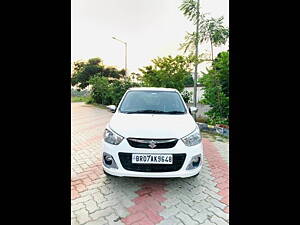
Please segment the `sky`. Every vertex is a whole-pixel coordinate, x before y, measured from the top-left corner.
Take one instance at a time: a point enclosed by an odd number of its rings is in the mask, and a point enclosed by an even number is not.
[[[125,68],[125,47],[122,43],[112,39],[113,36],[123,41],[127,42],[127,61],[128,73],[140,71],[137,69],[151,64],[151,60],[158,57],[182,55],[184,53],[179,50],[179,44],[183,42],[186,32],[193,32],[195,27],[182,13],[179,9],[182,0],[71,0],[71,28],[72,32],[71,37],[71,61],[84,60],[95,57],[100,57],[103,61],[105,65],[114,66],[120,69]],[[210,16],[215,17],[224,16],[224,24],[229,27],[229,0],[200,0],[200,11],[203,13],[210,13]],[[202,44],[199,49],[200,53],[210,53],[210,44]],[[214,55],[216,56],[218,52],[223,51],[228,49],[228,43],[225,46],[214,48]],[[206,65],[203,64],[199,66],[199,71],[205,71]]]

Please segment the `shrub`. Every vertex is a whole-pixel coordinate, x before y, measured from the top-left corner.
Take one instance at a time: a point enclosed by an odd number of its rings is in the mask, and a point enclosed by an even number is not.
[[[87,102],[91,99],[90,98],[89,96],[74,96],[72,97],[71,98],[71,102]]]
[[[112,99],[111,97],[112,93],[111,93],[112,91],[110,87],[108,78],[104,77],[92,77],[89,82],[92,86],[91,95],[92,98],[94,103],[102,104],[106,105],[107,104],[111,104]]]
[[[92,86],[91,96],[92,100],[89,102],[94,103],[96,103],[106,105],[115,104],[113,105],[118,105],[122,97],[127,90],[132,87],[136,87],[139,86],[139,85],[127,79],[123,80],[116,80],[118,79],[110,80],[105,77],[94,77],[89,81]]]
[[[206,114],[209,118],[209,123],[213,125],[218,124],[223,124],[228,125],[229,121],[229,51],[225,52],[221,52],[215,59],[212,64],[212,68],[205,74],[199,80],[203,86],[204,92],[204,97],[201,101],[202,104],[208,104],[211,108]]]
[[[90,95],[90,92],[89,91],[85,89],[86,90],[77,90],[73,88],[71,88],[71,96],[74,97],[86,97]]]
[[[90,85],[89,81],[91,78],[96,76],[101,77],[119,78],[124,76],[125,74],[125,70],[119,70],[114,67],[104,65],[102,59],[98,58],[92,58],[87,61],[78,61],[73,63],[73,70],[71,78],[71,85],[75,86],[76,84],[79,89],[84,89],[88,86]]]
[[[190,92],[186,90],[184,90],[181,94],[185,102],[188,103],[192,100],[192,92]]]
[[[197,118],[196,117],[196,122],[203,123],[208,123],[209,121],[209,119],[205,117],[201,117],[201,116]]]
[[[190,68],[193,62],[191,57],[186,57],[178,55],[175,57],[170,56],[166,57],[159,57],[152,60],[153,65],[148,66],[139,69],[142,73],[140,79],[143,83],[144,86],[152,87],[156,87],[175,88],[180,92],[184,89],[186,80],[188,83],[188,80],[191,75]]]

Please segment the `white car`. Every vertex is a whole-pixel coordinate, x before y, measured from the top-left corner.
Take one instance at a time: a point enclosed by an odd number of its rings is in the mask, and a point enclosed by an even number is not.
[[[116,176],[141,177],[161,178],[180,177],[189,177],[198,175],[202,167],[203,157],[203,146],[200,131],[191,114],[197,112],[197,108],[193,107],[187,108],[181,95],[176,89],[164,88],[131,88],[124,94],[117,108],[113,105],[107,107],[115,113],[106,127],[103,140],[103,158],[102,160],[104,173]]]

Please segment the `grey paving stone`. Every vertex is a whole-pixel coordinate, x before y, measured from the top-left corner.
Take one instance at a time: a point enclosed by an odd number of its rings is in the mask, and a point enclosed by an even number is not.
[[[203,191],[201,187],[195,187],[197,188],[193,188],[190,192],[193,196],[197,195],[201,193],[203,193]]]
[[[205,187],[206,187],[211,191],[217,193],[221,190],[220,189],[214,186],[217,184],[212,184],[206,183]]]
[[[99,207],[102,209],[106,209],[105,208],[113,206],[119,203],[118,202],[118,201],[114,199],[113,200],[109,200],[105,201],[100,204],[99,203]]]
[[[201,179],[212,180],[210,181],[214,180],[214,177],[211,176],[211,172],[209,170],[205,170],[204,167],[201,171],[201,174],[200,179]],[[205,171],[202,171],[203,170]]]
[[[181,200],[185,203],[191,203],[192,201],[193,200],[186,195],[182,194],[177,194],[177,198]]]
[[[223,212],[224,205],[219,201],[222,197],[217,194],[218,190],[207,159],[204,154],[204,163],[201,172],[197,177],[181,179],[174,178],[170,179],[164,179],[166,192],[162,196],[168,199],[160,204],[166,208],[159,213],[165,219],[159,224],[197,224],[216,225],[218,219],[224,218],[225,223],[228,215]],[[120,220],[116,222],[112,223],[115,216],[123,218],[129,215],[128,208],[136,204],[132,200],[139,196],[135,192],[141,189],[141,184],[148,182],[156,182],[156,179],[123,178],[107,177],[104,173],[94,180],[92,185],[88,185],[86,191],[80,193],[81,197],[71,201],[72,208],[71,217],[73,221],[79,223],[73,225],[92,225],[109,224],[109,220],[113,225],[122,224]],[[75,126],[72,125],[72,148],[81,147],[81,150],[77,151],[72,150],[71,163],[71,172],[73,181],[79,178],[80,173],[89,167],[95,165],[101,165],[101,141],[87,143],[87,140],[99,135],[104,129],[106,124],[113,114],[101,109],[97,109],[91,106],[83,108],[83,104],[77,106],[76,118],[72,118],[72,122]],[[224,159],[228,158],[228,144],[220,143],[216,141],[215,143],[221,155]],[[101,121],[98,127],[91,129],[87,129],[93,124],[93,120]],[[76,221],[79,214],[82,217],[80,221]],[[211,221],[204,217],[210,215]],[[85,129],[84,133],[79,131]]]
[[[227,205],[211,197],[207,197],[209,198],[206,198],[206,201],[223,210],[224,209],[228,206]]]
[[[176,205],[176,209],[177,208],[181,211],[182,211],[186,214],[192,217],[193,216],[198,213],[197,212],[197,211],[193,209],[189,206],[188,205],[183,203],[180,203]]]
[[[213,206],[206,204],[202,204],[207,202],[202,202],[204,203],[200,203],[193,205],[195,206],[191,206],[191,208],[195,210],[199,213],[200,211],[200,213],[204,210],[208,209],[209,208]]]
[[[83,203],[79,203],[77,204],[72,204],[71,207],[71,211],[75,211],[86,207],[85,206]]]
[[[126,192],[126,197],[129,199],[133,199],[139,196],[140,195],[136,194],[133,190],[133,192]],[[135,189],[136,192],[139,188],[136,188],[138,189]]]
[[[84,203],[86,206],[86,208],[89,212],[90,213],[94,212],[99,209],[95,201],[94,200],[90,200]]]
[[[206,210],[208,210],[213,213],[217,216],[227,221],[229,220],[229,214],[226,213],[222,210],[216,207],[211,207]]]
[[[159,223],[157,224],[160,225],[177,225],[181,223],[181,221],[174,216],[168,218],[164,220],[163,220]]]
[[[161,205],[166,207],[167,208],[168,208],[177,204],[181,202],[182,201],[177,198],[173,197],[168,197],[170,198],[165,201],[161,203]]]
[[[109,194],[112,193],[112,190],[107,187],[108,186],[103,186],[100,190],[101,192],[104,196]]]
[[[136,204],[133,203],[135,202],[133,202],[128,199],[123,199],[122,198],[121,203],[124,207],[128,208]]]
[[[223,219],[220,218],[216,216],[211,216],[213,217],[209,220],[212,222],[218,225],[228,225],[229,223]]]
[[[129,214],[128,210],[126,209],[128,208],[126,208],[120,204],[119,204],[117,205],[116,205],[112,207],[115,211],[117,215],[123,218],[127,217]]]
[[[76,216],[83,214],[84,214],[88,215],[88,211],[84,208],[83,208],[73,211]]]
[[[216,200],[221,200],[222,198],[223,197],[214,192],[206,188],[205,189],[204,187],[203,192],[209,195],[213,198],[218,199]]]
[[[176,217],[180,219],[182,223],[183,222],[185,224],[191,225],[195,225],[199,223],[191,219],[191,217],[181,212],[177,214]]]
[[[203,225],[215,225],[217,224],[213,223],[207,219],[204,223],[200,224]]]
[[[98,205],[105,201],[107,201],[107,199],[100,193],[94,193],[93,195],[92,193],[92,198],[95,200]]]
[[[207,197],[208,199],[208,194],[207,194],[203,192],[199,194],[198,194],[193,197],[193,200],[199,203],[199,202],[203,202]]]
[[[89,221],[91,221],[91,219],[87,213],[81,213],[77,214],[76,218],[79,223],[79,224],[83,224]]]
[[[175,216],[180,210],[180,209],[174,206],[172,206],[166,209],[161,212],[160,211],[160,216],[165,217],[163,218],[167,218]]]
[[[82,168],[75,168],[73,169],[76,174],[81,173],[84,171]]]
[[[197,221],[202,224],[202,222],[203,224],[205,220],[209,219],[209,214],[205,209],[203,210],[199,213],[197,213],[197,214],[193,216],[193,219]]]
[[[92,221],[89,222],[84,225],[108,225],[108,222],[103,218],[99,218],[99,219]]]
[[[80,167],[84,170],[90,167],[85,163],[81,163],[83,164],[80,164]],[[86,160],[85,161],[86,163]]]
[[[113,213],[114,213],[114,210],[111,208],[105,208],[107,209],[99,210],[95,211],[95,212],[90,214],[90,217],[94,220],[98,219],[102,217],[108,216]]]
[[[110,215],[105,217],[105,218],[108,222],[109,225],[121,225],[121,224],[123,225],[123,222],[121,222],[121,218],[117,215],[114,213]]]
[[[98,193],[100,191],[97,189],[90,189],[88,190],[80,193],[80,194],[82,197],[89,196],[94,193]]]
[[[71,219],[71,225],[79,225],[76,219],[74,218],[75,219]]]
[[[85,202],[93,198],[89,195],[87,196],[78,198],[74,200],[72,200],[72,204],[84,203]]]

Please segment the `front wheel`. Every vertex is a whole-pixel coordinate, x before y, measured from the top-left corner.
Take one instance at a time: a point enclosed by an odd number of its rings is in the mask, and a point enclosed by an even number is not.
[[[113,176],[112,175],[108,173],[103,169],[104,174],[109,177]]]
[[[198,172],[198,173],[190,177],[193,178],[194,178],[198,176],[200,172]]]

